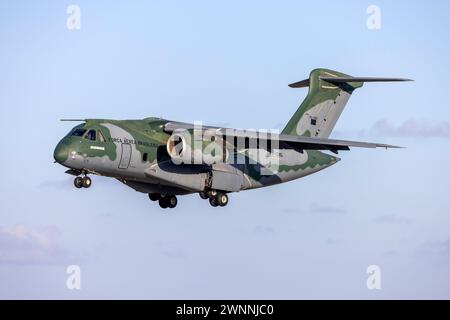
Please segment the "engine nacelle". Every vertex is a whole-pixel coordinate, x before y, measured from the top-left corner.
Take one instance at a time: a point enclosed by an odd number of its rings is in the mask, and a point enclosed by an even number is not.
[[[209,136],[202,135],[199,137],[193,136],[187,129],[179,132],[174,132],[169,138],[167,142],[167,151],[171,159],[174,164],[202,164],[209,165],[226,162],[230,152],[227,150],[225,141],[213,135]]]

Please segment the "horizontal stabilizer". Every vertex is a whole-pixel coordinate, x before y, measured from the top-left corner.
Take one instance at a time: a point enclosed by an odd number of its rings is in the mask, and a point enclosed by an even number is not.
[[[414,81],[410,79],[398,78],[388,78],[368,77],[320,77],[320,79],[329,82],[334,83],[338,83],[359,82],[395,82]]]
[[[366,82],[396,82],[415,81],[411,79],[399,78],[390,78],[368,77],[324,77],[322,76],[318,79],[332,83],[337,83]],[[310,86],[310,79],[306,79],[304,80],[290,84],[289,87],[294,88],[302,88]]]
[[[310,79],[305,79],[307,80],[303,80],[289,85],[289,87],[294,88],[298,88],[309,87],[310,85]]]

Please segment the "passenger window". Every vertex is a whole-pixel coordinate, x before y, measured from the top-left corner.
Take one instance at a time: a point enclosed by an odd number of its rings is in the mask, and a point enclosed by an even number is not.
[[[94,141],[96,140],[96,131],[94,130],[89,130],[85,137],[85,138],[89,140]]]
[[[106,141],[101,131],[99,129],[98,132],[98,139],[100,142],[104,142]]]

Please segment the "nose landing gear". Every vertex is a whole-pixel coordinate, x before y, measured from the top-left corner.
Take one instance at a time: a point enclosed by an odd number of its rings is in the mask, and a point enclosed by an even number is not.
[[[79,176],[74,179],[74,186],[78,189],[85,188],[89,188],[92,184],[92,180],[87,176],[81,177]]]

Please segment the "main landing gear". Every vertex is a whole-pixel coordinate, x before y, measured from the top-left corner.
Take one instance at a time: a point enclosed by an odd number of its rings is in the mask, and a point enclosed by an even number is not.
[[[168,208],[175,208],[177,205],[177,197],[174,195],[163,195],[154,193],[150,193],[148,194],[151,201],[158,201],[161,208],[165,209]]]
[[[199,193],[200,197],[205,200],[208,199],[211,206],[215,207],[222,206],[220,207],[225,207],[228,203],[228,196],[227,194],[223,192],[219,192],[215,190],[211,190],[209,191],[203,191]]]
[[[84,188],[88,188],[92,185],[92,181],[87,175],[83,177],[81,177],[79,176],[74,179],[74,186],[78,189]]]

